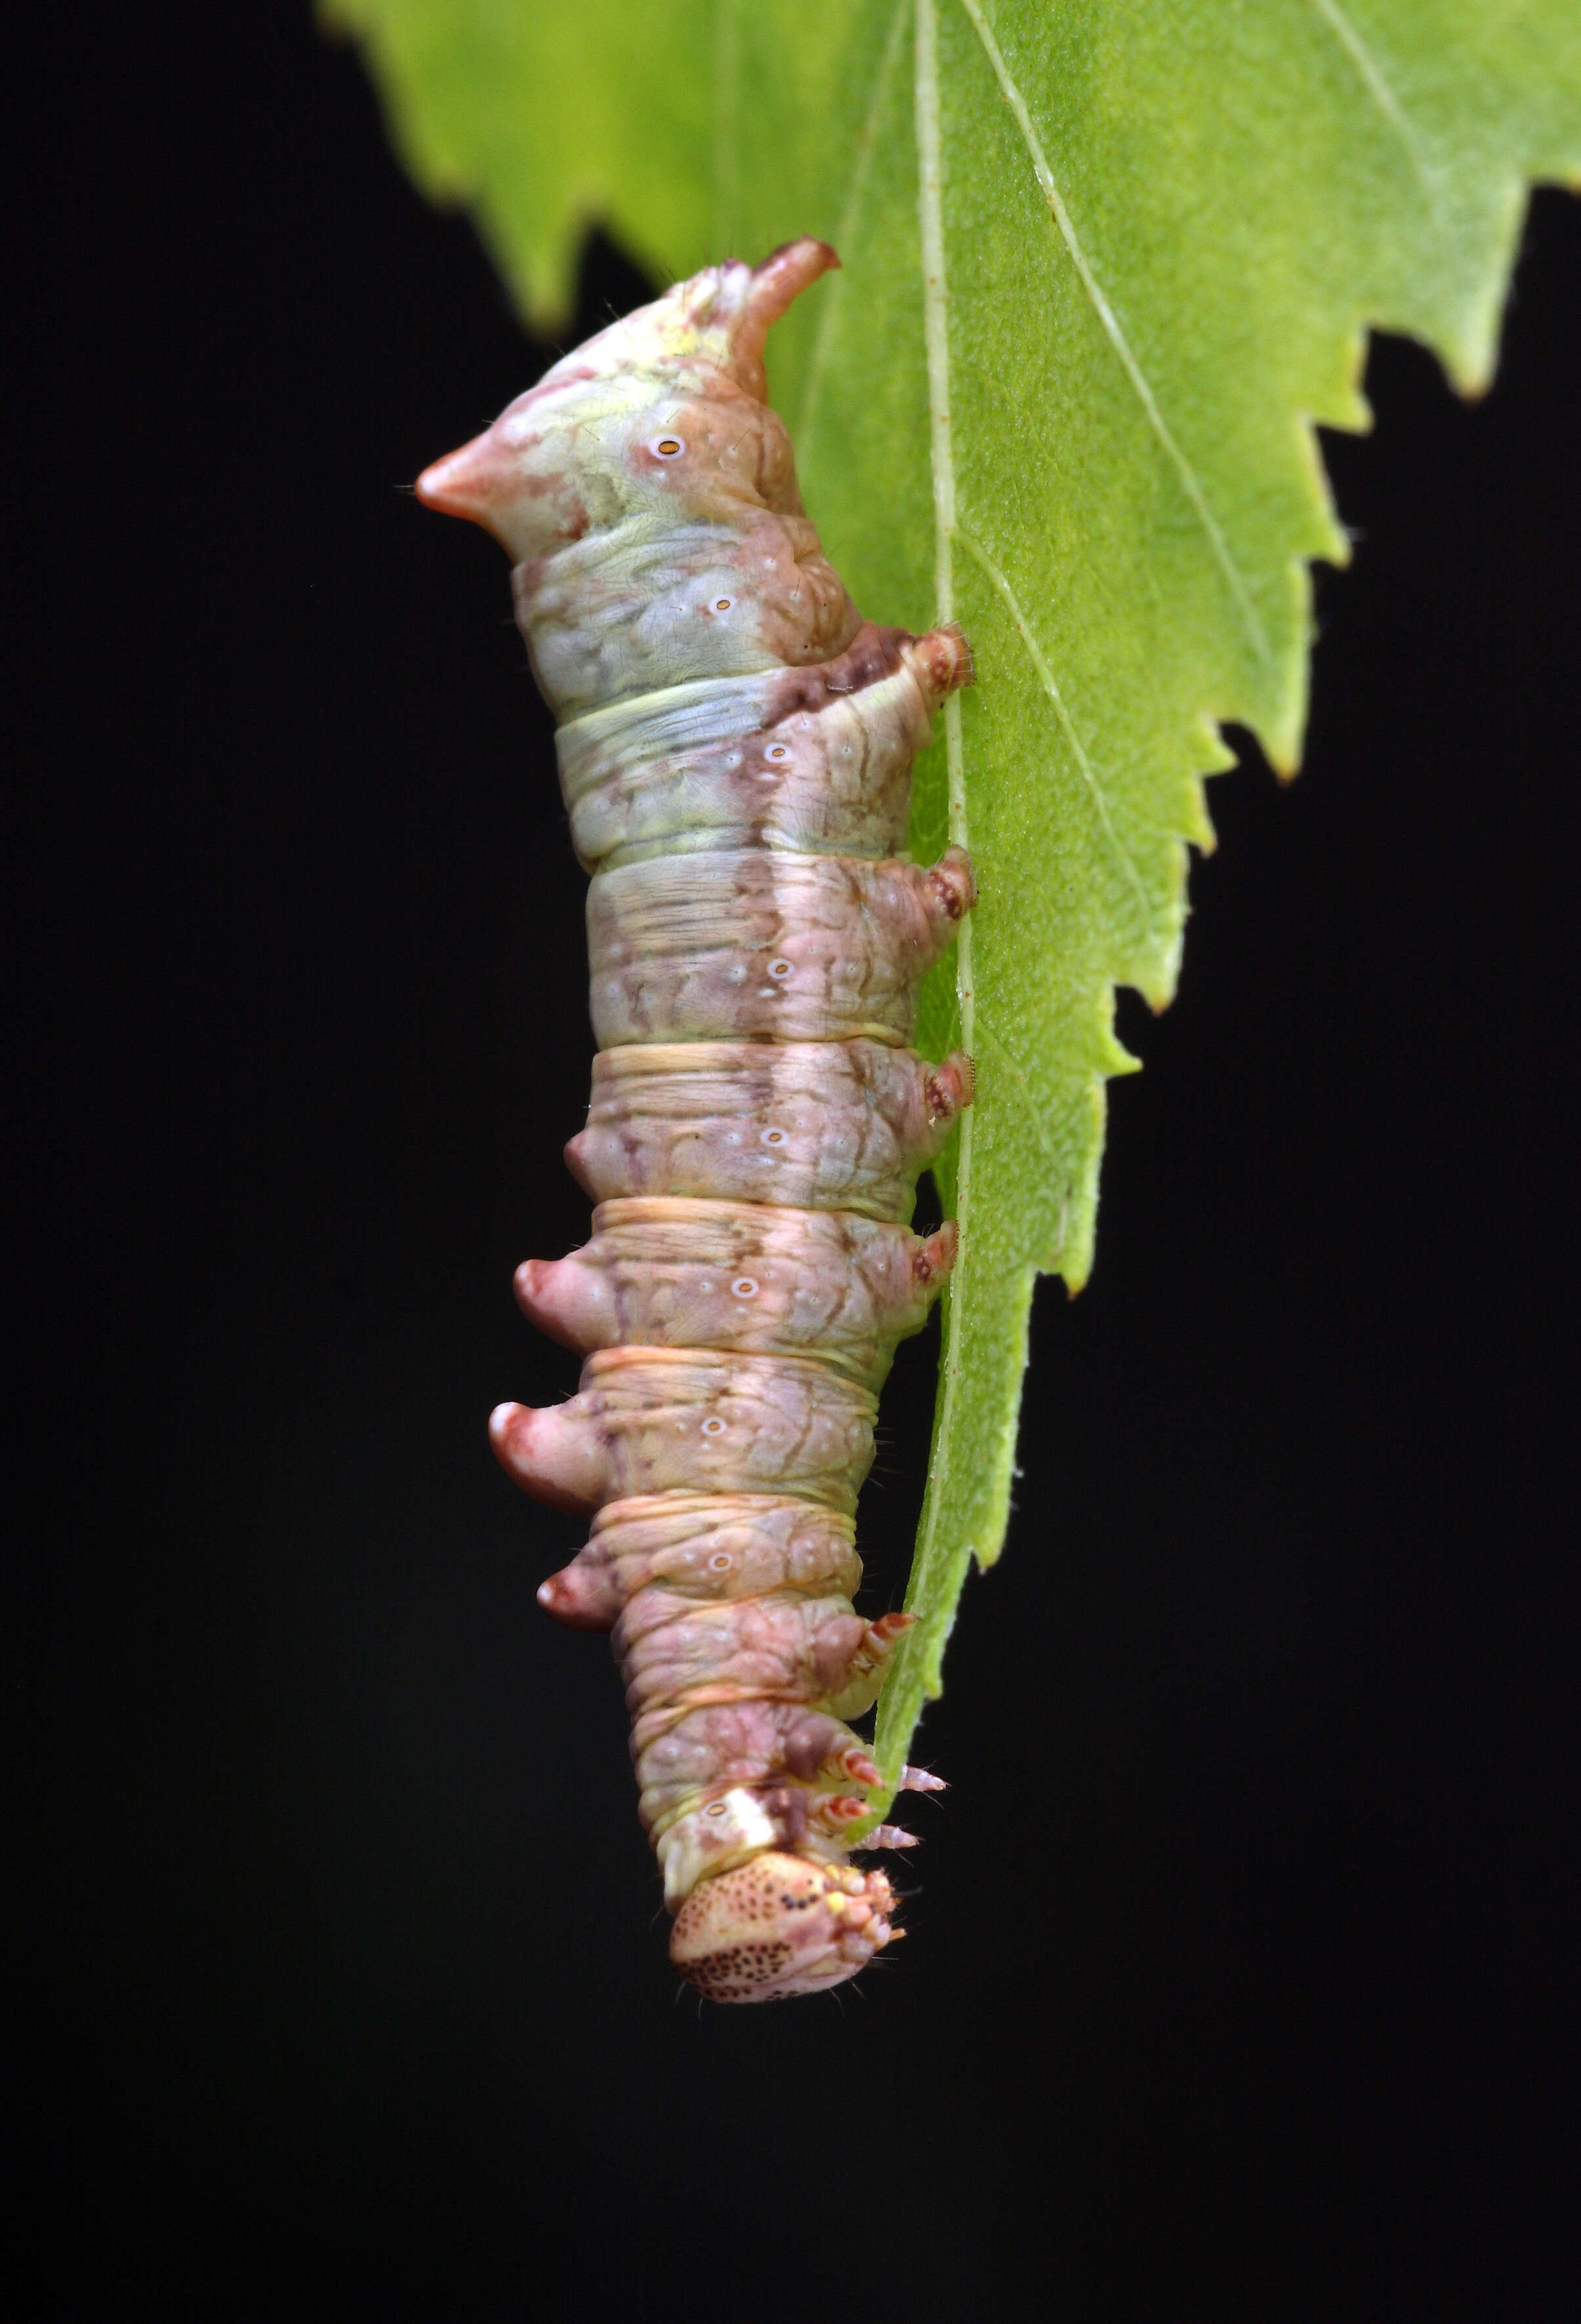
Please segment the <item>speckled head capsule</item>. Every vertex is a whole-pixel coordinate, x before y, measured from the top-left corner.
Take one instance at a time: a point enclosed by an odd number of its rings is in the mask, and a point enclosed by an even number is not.
[[[755,2003],[820,1992],[852,1978],[902,1932],[893,1925],[895,1897],[886,1876],[770,1851],[699,1884],[680,1909],[671,1935],[670,1960],[706,1998],[727,2002]]]

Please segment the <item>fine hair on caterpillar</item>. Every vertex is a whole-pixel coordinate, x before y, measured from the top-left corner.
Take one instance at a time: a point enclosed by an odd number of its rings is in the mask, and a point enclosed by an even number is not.
[[[905,853],[913,764],[946,696],[972,681],[971,654],[953,624],[919,636],[863,621],[823,555],[800,501],[788,433],[766,400],[765,337],[795,296],[839,261],[812,238],[701,272],[567,355],[475,440],[425,471],[416,489],[426,506],[482,523],[510,555],[516,616],[551,710],[574,852],[587,873],[592,1017],[598,1047],[588,1118],[565,1158],[595,1205],[590,1240],[562,1259],[524,1261],[515,1288],[529,1318],[585,1358],[578,1394],[556,1407],[498,1406],[490,1431],[505,1470],[536,1498],[593,1516],[587,1545],[538,1595],[568,1626],[610,1632],[627,1691],[641,1815],[664,1875],[673,1962],[705,1997],[744,2004],[821,1991],[848,1979],[900,1934],[887,1875],[854,1865],[846,1834],[867,1820],[881,1774],[850,1722],[872,1707],[908,1614],[858,1615],[854,1508],[874,1456],[876,1402],[899,1339],[920,1329],[958,1251],[955,1223],[911,1232],[916,1183],[973,1093],[968,1057],[926,1063],[911,1050],[917,984],[946,951],[977,890],[963,849],[921,867]],[[909,1847],[912,1835],[884,1824],[856,1844],[866,1851]],[[939,1789],[937,1779],[907,1768],[902,1789]]]

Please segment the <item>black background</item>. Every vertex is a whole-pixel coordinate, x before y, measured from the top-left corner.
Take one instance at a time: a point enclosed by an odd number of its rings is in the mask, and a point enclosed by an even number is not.
[[[1040,1296],[1017,1515],[1002,1567],[970,1586],[924,1754],[954,1786],[922,1820],[906,1945],[841,2001],[737,2014],[676,2001],[605,1649],[543,1620],[531,1594],[580,1529],[518,1499],[486,1451],[491,1405],[565,1393],[574,1367],[516,1318],[510,1268],[581,1239],[586,1208],[558,1163],[587,1090],[583,901],[498,552],[399,489],[539,369],[465,223],[426,209],[390,157],[360,66],[281,6],[55,16],[13,69],[23,364],[12,372],[8,849],[14,1323],[6,1695],[19,1751],[14,1861],[5,2318],[620,2318],[1529,2319],[1575,2312],[1576,1740],[1576,621],[1581,613],[1581,206],[1537,198],[1494,393],[1461,408],[1420,351],[1383,342],[1369,364],[1376,434],[1328,447],[1356,565],[1326,578],[1307,771],[1285,792],[1256,764],[1212,788],[1221,851],[1199,869],[1182,996],[1163,1020],[1124,1006],[1147,1071],[1116,1088],[1098,1271],[1080,1301]],[[864,1519],[878,1598],[899,1590],[924,1457],[932,1341],[902,1359]],[[613,251],[593,248],[578,332],[643,290]]]

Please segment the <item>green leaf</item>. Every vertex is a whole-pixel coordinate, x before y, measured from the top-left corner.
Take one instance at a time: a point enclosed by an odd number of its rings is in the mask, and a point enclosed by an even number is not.
[[[937,1054],[957,1037],[977,1057],[979,1094],[944,1174],[963,1231],[949,1302],[930,1480],[908,1602],[918,1613],[879,1711],[879,1757],[896,1771],[939,1664],[970,1558],[995,1559],[1007,1525],[1030,1295],[1039,1270],[1080,1286],[1090,1267],[1106,1077],[1128,1067],[1111,1029],[1115,984],[1167,1001],[1181,951],[1187,843],[1212,844],[1200,778],[1230,763],[1218,727],[1240,722],[1285,771],[1300,753],[1310,625],[1310,558],[1344,559],[1313,425],[1363,429],[1365,331],[1381,326],[1428,341],[1465,391],[1485,386],[1529,181],[1581,176],[1581,11],[1573,0],[675,0],[662,12],[600,0],[332,0],[331,21],[363,38],[402,149],[420,184],[471,205],[531,321],[563,314],[581,234],[595,219],[663,278],[811,232],[835,242],[846,264],[776,331],[774,392],[795,432],[805,497],[837,566],[865,611],[918,629],[955,614],[973,641],[980,679],[920,770],[915,847],[934,853],[948,833],[972,848],[982,891],[953,967],[924,992],[924,1045]]]

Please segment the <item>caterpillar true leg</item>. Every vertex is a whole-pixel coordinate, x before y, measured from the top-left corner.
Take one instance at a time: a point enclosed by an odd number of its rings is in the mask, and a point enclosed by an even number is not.
[[[587,1546],[538,1593],[546,1609],[574,1627],[610,1630],[626,1683],[643,1820],[663,1868],[676,1967],[714,1999],[750,2002],[822,1989],[851,1976],[899,1933],[886,1876],[852,1867],[845,1842],[880,1774],[848,1721],[870,1706],[907,1616],[858,1617],[852,1511],[872,1455],[875,1402],[897,1339],[919,1328],[957,1252],[952,1223],[923,1239],[908,1231],[916,1179],[973,1093],[970,1058],[928,1066],[910,1052],[915,988],[976,897],[970,860],[957,847],[927,870],[904,856],[913,763],[941,702],[973,677],[969,649],[953,626],[916,637],[861,621],[802,511],[787,433],[766,401],[765,334],[798,292],[838,261],[825,244],[804,238],[752,269],[735,261],[704,272],[566,356],[483,435],[418,479],[427,505],[483,523],[510,553],[517,616],[558,727],[560,771],[578,857],[588,871],[595,1061],[590,1116],[566,1158],[598,1205],[591,1241],[562,1260],[524,1262],[517,1295],[532,1320],[586,1356],[579,1394],[546,1411],[503,1404],[490,1425],[501,1461],[525,1489],[559,1506],[597,1511]],[[913,1836],[881,1825],[860,1847],[905,1848]],[[902,1789],[941,1790],[939,1779],[907,1767]]]

